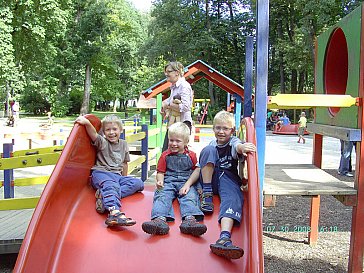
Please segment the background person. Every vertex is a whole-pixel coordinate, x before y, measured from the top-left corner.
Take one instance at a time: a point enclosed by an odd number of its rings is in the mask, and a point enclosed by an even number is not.
[[[300,143],[301,139],[302,139],[303,144],[305,144],[305,140],[304,135],[306,129],[307,121],[305,112],[302,112],[300,116],[300,118],[298,122],[299,125],[298,130],[298,137],[299,137],[297,142]]]
[[[167,81],[171,83],[170,90],[171,88],[171,93],[169,98],[162,102],[162,106],[161,113],[164,114],[168,108],[168,110],[180,112],[180,121],[183,122],[187,121],[192,125],[192,120],[191,111],[193,100],[193,92],[191,86],[184,77],[184,66],[179,62],[175,61],[167,64],[164,69],[164,73],[167,79]],[[165,136],[162,152],[168,149],[168,129]],[[176,105],[173,101],[173,98],[176,94],[181,96],[181,103]]]

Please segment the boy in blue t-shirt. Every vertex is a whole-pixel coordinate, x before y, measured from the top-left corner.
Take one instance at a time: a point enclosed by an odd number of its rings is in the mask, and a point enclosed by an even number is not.
[[[239,139],[233,135],[235,130],[233,114],[226,111],[221,111],[215,115],[213,122],[213,129],[215,134],[216,140],[213,141],[201,151],[199,163],[200,161],[203,190],[201,204],[201,209],[205,214],[209,213],[213,213],[213,193],[219,195],[221,200],[219,217],[218,218],[221,225],[221,230],[220,237],[215,243],[210,245],[210,249],[215,254],[230,259],[237,259],[243,256],[244,252],[242,248],[233,245],[231,239],[231,233],[233,225],[240,225],[243,205],[243,194],[241,189],[248,187],[241,184],[242,180],[238,174],[238,159],[245,153],[257,151],[255,145],[251,143],[244,143]]]

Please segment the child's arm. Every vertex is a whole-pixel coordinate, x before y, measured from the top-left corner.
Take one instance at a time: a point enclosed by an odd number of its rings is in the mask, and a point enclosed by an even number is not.
[[[201,168],[197,167],[190,176],[188,180],[185,182],[184,186],[180,189],[179,194],[182,195],[186,195],[188,192],[191,186],[197,182],[199,178],[200,174],[200,169]]]
[[[93,143],[95,141],[98,135],[95,128],[94,127],[90,122],[90,121],[83,116],[79,116],[76,120],[75,123],[77,123],[85,126],[87,132]]]
[[[238,154],[242,154],[250,152],[255,152],[256,150],[256,148],[254,144],[252,143],[247,142],[243,143],[239,143],[236,147],[237,151]]]
[[[162,189],[164,186],[164,173],[158,172],[156,176],[156,185],[158,190]]]
[[[122,176],[127,176],[128,174],[128,162],[126,161],[124,161],[123,166]]]

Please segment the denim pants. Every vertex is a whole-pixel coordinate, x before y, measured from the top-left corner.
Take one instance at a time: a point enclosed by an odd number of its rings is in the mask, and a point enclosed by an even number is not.
[[[201,152],[199,162],[202,170],[207,163],[212,163],[215,167],[211,183],[214,194],[218,194],[220,198],[220,210],[218,218],[219,222],[221,221],[221,218],[225,217],[230,218],[234,220],[234,225],[239,225],[241,222],[243,203],[244,201],[243,194],[240,187],[242,183],[240,177],[230,172],[224,171],[219,168],[219,156],[216,147],[208,144]],[[203,186],[203,180],[201,175],[201,181]]]
[[[92,186],[96,189],[100,189],[102,197],[102,201],[104,206],[107,210],[113,209],[120,210],[121,206],[121,200],[119,199],[126,197],[144,189],[144,184],[141,179],[129,176],[123,176],[119,174],[105,171],[94,170],[92,173]]]
[[[180,210],[182,218],[193,215],[198,221],[203,219],[204,214],[199,207],[199,197],[195,186],[191,186],[188,193],[184,196],[179,195],[179,191],[184,185],[192,173],[192,162],[189,156],[184,154],[180,154],[176,155],[170,155],[166,157],[167,171],[164,177],[164,186],[162,189],[156,190],[154,194],[153,205],[151,216],[152,219],[162,216],[167,218],[167,221],[174,221],[175,217],[172,204],[173,200],[177,198],[180,205]]]
[[[351,141],[346,141],[340,140],[341,144],[341,156],[340,161],[339,170],[338,170],[340,174],[344,175],[347,173],[352,171],[351,160],[351,156],[353,148],[355,142]]]

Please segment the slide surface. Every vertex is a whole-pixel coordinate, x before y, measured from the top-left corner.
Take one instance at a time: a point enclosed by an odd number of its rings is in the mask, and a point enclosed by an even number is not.
[[[256,161],[255,155],[248,158],[249,192],[245,194],[243,224],[238,228],[234,228],[232,241],[245,249],[244,258],[230,261],[210,253],[209,245],[217,240],[220,231],[217,223],[218,207],[218,197],[214,198],[216,210],[213,215],[205,217],[204,223],[208,226],[207,233],[200,237],[194,237],[180,233],[179,226],[181,221],[177,202],[174,203],[176,221],[170,225],[170,234],[163,236],[152,236],[143,232],[141,228],[142,222],[149,220],[153,197],[154,186],[147,186],[144,191],[123,199],[123,210],[131,217],[138,221],[136,225],[129,227],[107,228],[105,224],[106,215],[100,215],[95,210],[95,202],[94,191],[88,182],[90,167],[94,164],[95,153],[84,128],[76,124],[69,137],[67,143],[36,208],[26,234],[13,272],[62,273],[83,273],[102,272],[115,273],[128,272],[132,273],[139,272],[157,273],[170,272],[263,272],[262,232],[260,207]],[[88,117],[97,129],[100,127],[100,121],[90,114]]]

